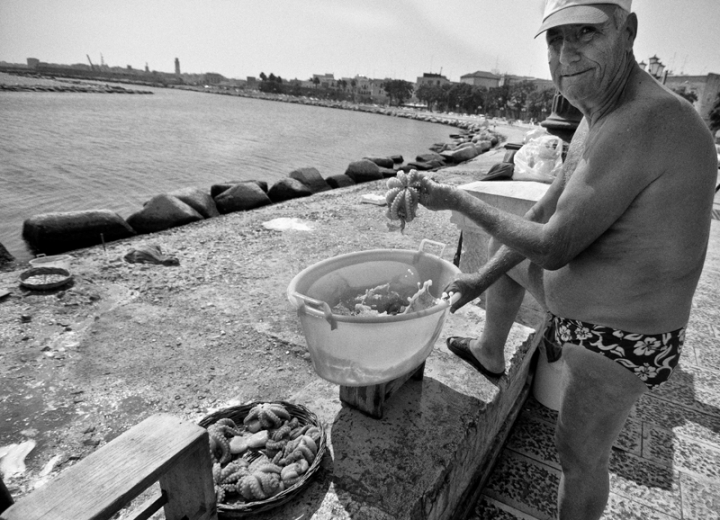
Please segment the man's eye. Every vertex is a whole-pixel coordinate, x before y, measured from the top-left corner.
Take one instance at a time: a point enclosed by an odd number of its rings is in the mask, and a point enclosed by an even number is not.
[[[584,40],[591,39],[594,35],[596,33],[596,29],[590,26],[586,26],[581,28],[578,34],[579,34],[579,38],[583,39]]]
[[[547,37],[547,43],[550,45],[555,45],[559,44],[562,40],[562,38],[559,34],[555,33],[556,34],[548,34]]]

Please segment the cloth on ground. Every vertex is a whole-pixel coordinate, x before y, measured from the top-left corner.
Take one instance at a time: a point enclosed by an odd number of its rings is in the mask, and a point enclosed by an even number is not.
[[[181,264],[176,257],[165,255],[162,252],[159,246],[155,244],[151,244],[146,246],[131,250],[123,257],[126,262],[131,263],[144,263],[159,264],[169,266],[177,266]]]

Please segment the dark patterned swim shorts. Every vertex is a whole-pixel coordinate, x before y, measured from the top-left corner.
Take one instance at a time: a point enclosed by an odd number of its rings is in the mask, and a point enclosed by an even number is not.
[[[564,343],[571,343],[605,356],[631,371],[651,389],[666,381],[679,361],[685,336],[685,327],[667,333],[652,335],[632,333],[605,326],[593,324],[577,320],[561,318],[549,313],[549,323],[544,335],[544,344],[549,362],[557,361],[561,354],[561,348]]]

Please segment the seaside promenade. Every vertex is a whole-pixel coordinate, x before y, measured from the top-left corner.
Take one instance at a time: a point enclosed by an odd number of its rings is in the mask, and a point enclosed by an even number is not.
[[[19,498],[57,477],[62,471],[154,412],[167,412],[195,422],[215,410],[250,401],[291,399],[318,380],[310,364],[304,338],[285,293],[288,283],[301,269],[334,255],[376,248],[416,249],[423,238],[446,243],[443,259],[452,260],[459,233],[447,212],[423,212],[401,233],[388,229],[383,208],[363,203],[362,195],[385,193],[383,181],[322,193],[244,213],[235,213],[170,230],[73,252],[74,284],[65,291],[38,295],[17,288],[19,270],[0,273],[0,287],[12,290],[10,296],[0,301],[0,376],[6,393],[0,401],[0,446],[31,440],[37,443],[25,461],[25,471],[4,479],[12,494]],[[695,298],[682,362],[668,383],[642,399],[630,417],[616,445],[611,464],[611,497],[604,519],[720,519],[720,304],[720,222],[713,221],[708,256]],[[478,501],[470,505],[470,519],[555,519],[559,467],[552,437],[556,414],[530,396],[523,405]],[[434,174],[439,180],[459,185],[481,179],[505,154],[500,148],[467,163]],[[175,267],[128,264],[121,259],[129,250],[154,243],[181,262]],[[436,342],[435,351],[458,372],[464,364],[448,353],[444,344],[447,329]],[[273,230],[265,224],[285,218],[297,219],[306,229]],[[304,507],[301,496],[294,507],[301,507],[303,520],[331,518],[310,507]],[[497,128],[515,142],[527,128]],[[349,507],[343,512],[353,517],[389,520],[389,516],[352,516]],[[277,512],[264,515],[261,520],[284,517]],[[482,315],[482,308],[472,305],[470,311]]]

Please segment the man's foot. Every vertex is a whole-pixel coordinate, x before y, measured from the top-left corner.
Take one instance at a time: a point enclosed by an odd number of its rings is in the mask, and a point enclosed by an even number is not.
[[[472,339],[468,338],[454,336],[447,338],[446,343],[450,351],[474,367],[474,368],[487,377],[498,378],[504,375],[506,371],[497,372],[493,372],[484,367],[471,351],[470,346]]]

